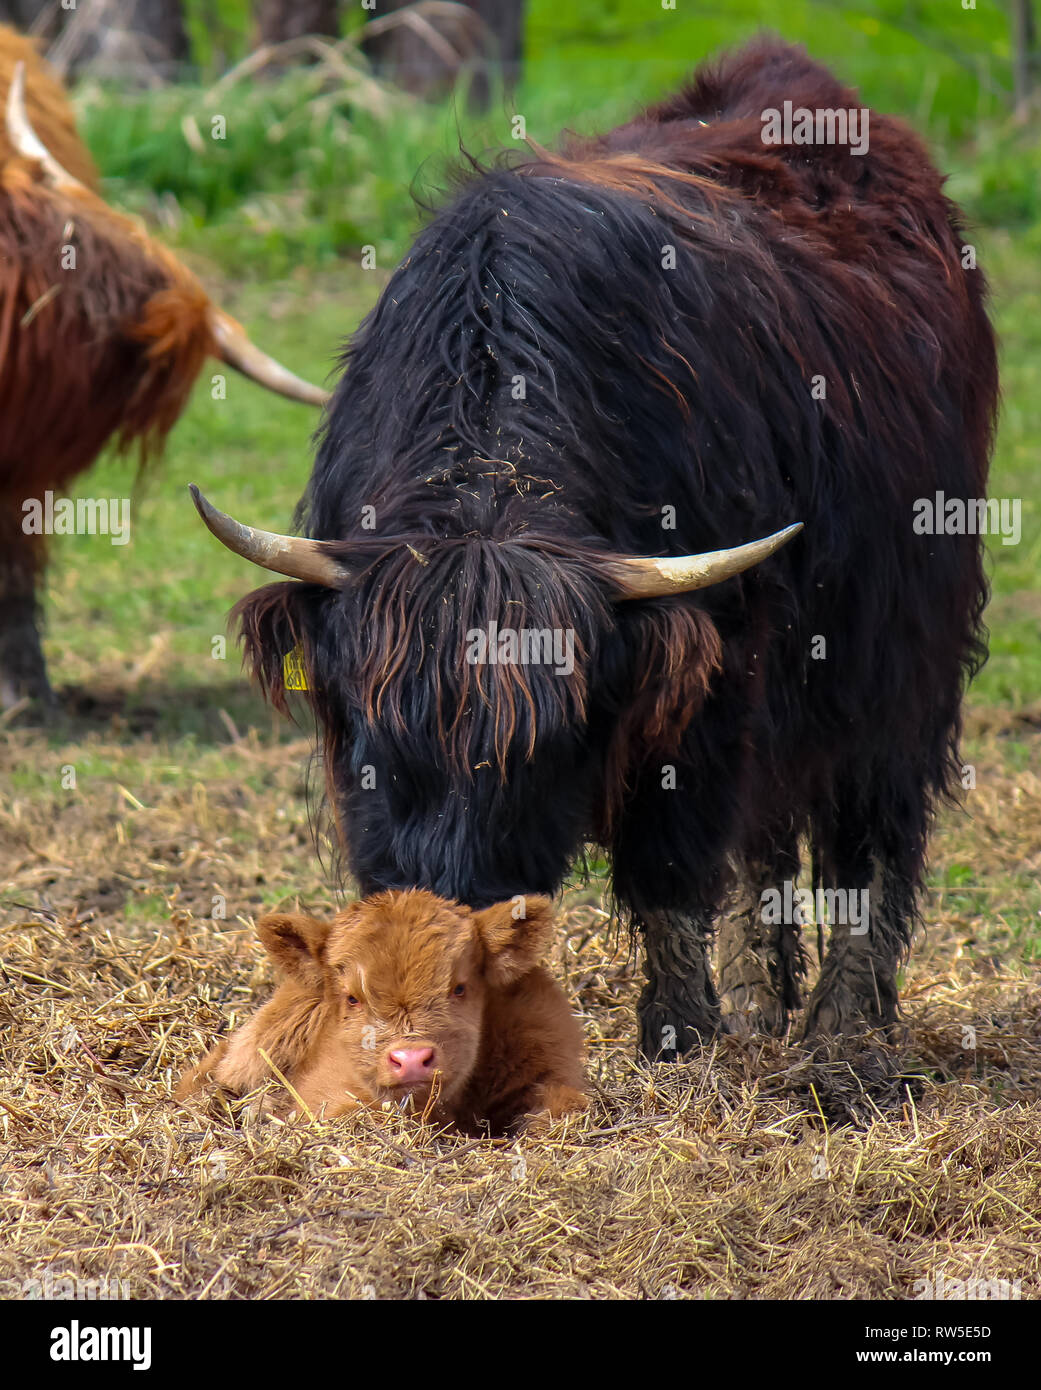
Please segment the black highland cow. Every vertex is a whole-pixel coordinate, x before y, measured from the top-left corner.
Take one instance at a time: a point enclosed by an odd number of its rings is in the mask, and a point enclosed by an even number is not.
[[[647,981],[640,1006],[643,1053],[672,1057],[726,1025],[729,1011],[777,1032],[799,1003],[805,960],[797,923],[766,922],[760,895],[794,878],[808,842],[815,886],[870,891],[864,930],[837,924],[807,1013],[808,1034],[847,1033],[895,1019],[897,965],[910,944],[933,809],[955,787],[962,688],[982,661],[986,585],[978,537],[914,534],[916,498],[984,496],[997,393],[995,351],[980,270],[964,268],[961,224],[920,141],[898,121],[870,113],[869,148],[764,144],[764,110],[856,108],[855,96],[798,49],[764,39],[700,71],[687,89],[612,133],[475,169],[422,233],[348,348],[299,520],[309,540],[252,532],[199,501],[210,528],[235,549],[297,580],[261,588],[238,606],[248,658],[273,703],[284,709],[283,655],[299,642],[323,735],[329,802],[362,891],[419,886],[479,907],[521,893],[554,893],[587,838],[610,849],[616,898],[642,938]],[[574,666],[469,663],[467,643],[490,626],[572,634]],[[778,541],[719,559],[703,556],[802,521],[804,533],[751,569]],[[726,907],[718,995],[706,959],[714,924]]]

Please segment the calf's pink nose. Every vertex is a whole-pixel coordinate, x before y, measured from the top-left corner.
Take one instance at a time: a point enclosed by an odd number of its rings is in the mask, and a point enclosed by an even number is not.
[[[410,1048],[399,1048],[389,1051],[388,1058],[395,1081],[399,1083],[423,1082],[430,1079],[432,1073],[435,1054],[434,1048],[429,1046]]]

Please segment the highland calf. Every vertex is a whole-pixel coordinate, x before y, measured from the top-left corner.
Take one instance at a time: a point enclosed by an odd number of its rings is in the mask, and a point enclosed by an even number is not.
[[[259,937],[285,976],[271,1000],[182,1079],[177,1095],[187,1098],[209,1078],[242,1095],[279,1073],[307,1110],[332,1116],[382,1102],[410,1103],[414,1112],[472,1133],[500,1134],[585,1108],[581,1030],[560,987],[538,962],[552,928],[550,901],[536,897],[500,903],[479,912],[420,891],[385,893],[352,905],[329,923],[301,914],[272,914],[259,921]]]

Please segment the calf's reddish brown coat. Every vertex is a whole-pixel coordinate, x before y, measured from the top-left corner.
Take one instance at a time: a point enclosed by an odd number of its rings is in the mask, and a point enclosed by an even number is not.
[[[330,923],[300,914],[273,914],[259,921],[262,942],[285,976],[270,1001],[183,1078],[177,1094],[186,1098],[209,1078],[242,1095],[272,1076],[275,1067],[308,1109],[332,1117],[360,1106],[411,1099],[413,1110],[472,1133],[501,1134],[530,1123],[534,1115],[556,1117],[585,1107],[581,1030],[559,985],[538,962],[551,934],[552,910],[547,898],[514,899],[479,911],[416,890],[384,893],[351,905]]]

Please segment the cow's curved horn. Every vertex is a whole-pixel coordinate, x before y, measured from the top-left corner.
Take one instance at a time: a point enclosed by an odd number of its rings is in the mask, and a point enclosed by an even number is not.
[[[250,340],[242,328],[223,311],[213,307],[210,311],[210,327],[219,358],[257,383],[275,392],[303,403],[322,406],[329,400],[329,393],[297,376],[261,350]]]
[[[67,172],[49,151],[36,134],[29,119],[25,104],[25,61],[19,61],[16,65],[9,88],[6,110],[6,125],[9,140],[16,153],[26,159],[38,161],[52,186],[61,191],[86,190],[86,185]]]
[[[327,549],[330,543],[264,531],[241,524],[212,505],[195,484],[190,484],[189,489],[200,516],[213,535],[232,551],[260,566],[292,578],[332,588],[339,588],[350,573]]]
[[[615,598],[621,600],[654,598],[687,592],[711,586],[743,571],[770,556],[795,536],[802,528],[801,521],[763,539],[730,549],[676,557],[634,557],[612,556],[608,564],[608,572],[616,586]]]

